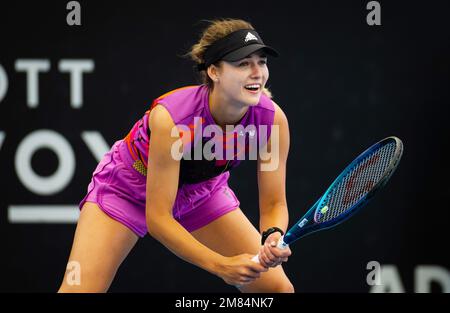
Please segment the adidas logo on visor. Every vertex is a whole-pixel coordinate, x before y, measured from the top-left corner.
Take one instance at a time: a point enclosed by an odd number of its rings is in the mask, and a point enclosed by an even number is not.
[[[247,42],[251,40],[256,40],[256,41],[258,40],[256,36],[249,32],[248,32],[245,38],[245,42]]]

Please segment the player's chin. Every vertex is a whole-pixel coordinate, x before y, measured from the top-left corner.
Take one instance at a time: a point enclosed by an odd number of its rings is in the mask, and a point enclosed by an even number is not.
[[[262,91],[256,92],[250,92],[244,89],[242,97],[244,103],[249,106],[255,106],[260,102],[261,94],[262,96]]]

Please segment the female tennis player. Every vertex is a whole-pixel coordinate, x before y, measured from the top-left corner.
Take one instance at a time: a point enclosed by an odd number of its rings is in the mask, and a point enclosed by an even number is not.
[[[265,45],[250,23],[234,19],[220,19],[210,23],[189,53],[202,75],[203,84],[176,89],[156,99],[148,110],[124,139],[117,141],[101,161],[94,172],[85,197],[80,204],[81,210],[69,259],[70,264],[78,263],[81,279],[76,283],[69,279],[70,269],[66,271],[59,292],[103,292],[107,291],[120,265],[140,237],[148,233],[179,257],[219,277],[242,292],[294,292],[293,286],[285,274],[281,265],[291,254],[290,248],[279,250],[275,244],[288,226],[288,212],[285,194],[286,164],[289,146],[289,129],[287,119],[280,107],[274,102],[265,86],[269,76],[266,56],[278,56],[274,49]],[[269,151],[270,158],[266,159],[257,154],[257,175],[258,179],[261,235],[239,208],[240,203],[228,184],[230,173],[252,149],[252,139],[258,139],[258,150]],[[215,140],[213,158],[195,156],[211,139]],[[275,159],[277,165],[269,170],[262,169]],[[214,136],[206,131],[208,127],[221,135]],[[259,263],[250,260],[259,252]],[[233,151],[224,157],[232,146]]]

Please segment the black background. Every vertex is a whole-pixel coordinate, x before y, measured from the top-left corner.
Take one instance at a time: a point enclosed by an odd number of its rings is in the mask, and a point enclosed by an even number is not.
[[[0,103],[0,130],[7,134],[0,150],[1,195],[0,204],[1,279],[0,291],[56,291],[60,284],[72,243],[75,224],[10,224],[7,220],[7,207],[11,204],[76,204],[82,199],[97,162],[81,139],[81,131],[98,130],[110,145],[123,137],[156,97],[175,88],[196,83],[191,61],[181,57],[197,39],[205,24],[200,20],[222,17],[242,18],[251,22],[266,42],[280,51],[281,58],[269,60],[270,77],[269,84],[276,102],[284,109],[290,123],[291,141],[287,178],[287,191],[291,225],[308,209],[349,161],[371,144],[390,135],[400,136],[405,146],[403,161],[387,187],[364,211],[341,227],[305,238],[292,247],[293,255],[284,267],[298,292],[368,292],[366,263],[372,261],[396,265],[407,293],[415,290],[414,272],[418,265],[434,265],[450,269],[448,241],[450,187],[446,180],[450,173],[445,152],[449,149],[449,78],[450,60],[448,16],[450,7],[448,1],[381,1],[381,26],[367,26],[367,1],[295,1],[222,2],[200,1],[173,2],[169,1],[130,2],[81,1],[82,26],[66,25],[66,1],[1,3],[0,8],[0,63],[8,74],[9,85],[8,92]],[[236,292],[220,279],[179,259],[148,235],[139,242],[122,265],[109,291],[117,292]],[[67,188],[54,196],[38,196],[26,189],[18,180],[14,167],[14,157],[18,144],[32,131],[43,128],[57,131],[69,141],[76,153],[76,174]],[[257,186],[254,162],[247,162],[233,172],[230,184],[240,200],[242,209],[254,224],[258,224]],[[83,75],[84,105],[79,111],[70,107],[69,75],[58,71],[57,63],[64,58],[94,59],[95,72]],[[29,109],[26,104],[26,75],[14,70],[15,60],[28,58],[50,59],[51,71],[39,76],[39,108]],[[32,164],[38,174],[50,175],[56,167],[56,156],[45,150],[36,154]]]

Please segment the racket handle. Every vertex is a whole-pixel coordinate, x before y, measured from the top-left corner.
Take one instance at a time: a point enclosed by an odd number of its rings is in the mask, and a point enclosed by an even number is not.
[[[284,236],[281,236],[277,244],[277,247],[280,249],[284,249],[289,245],[285,243],[283,239],[284,239]],[[253,261],[257,263],[259,263],[259,253],[253,257],[252,260]]]

